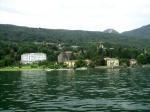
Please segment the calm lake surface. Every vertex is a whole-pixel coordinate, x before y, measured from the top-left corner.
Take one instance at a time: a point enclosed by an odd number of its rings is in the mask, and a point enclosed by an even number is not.
[[[0,111],[4,112],[21,111],[26,111],[30,112],[35,111],[95,111],[104,111],[108,112],[115,111],[113,112],[120,111],[124,112],[129,111],[141,112],[145,111],[150,112],[150,68],[129,68],[127,69],[99,69],[81,70],[75,71],[71,70],[57,71],[48,71],[50,72],[42,71],[0,71]]]

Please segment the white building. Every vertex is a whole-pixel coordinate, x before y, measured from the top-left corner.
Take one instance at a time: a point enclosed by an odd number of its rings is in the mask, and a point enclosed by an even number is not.
[[[111,58],[107,59],[107,66],[111,67],[118,66],[119,66],[119,60],[115,58]]]
[[[27,64],[30,64],[34,62],[42,61],[46,60],[46,54],[44,53],[25,53],[21,55],[21,63],[25,64],[29,63]]]

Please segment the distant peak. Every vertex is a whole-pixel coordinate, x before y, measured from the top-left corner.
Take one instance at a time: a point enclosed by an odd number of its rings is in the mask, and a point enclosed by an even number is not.
[[[116,31],[117,30],[111,29],[107,29],[102,32],[109,33],[120,33]]]

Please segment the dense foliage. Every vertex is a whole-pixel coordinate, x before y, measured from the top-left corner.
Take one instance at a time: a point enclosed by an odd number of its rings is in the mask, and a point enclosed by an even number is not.
[[[107,33],[90,31],[68,30],[58,30],[50,29],[36,28],[22,27],[11,25],[0,24],[0,40],[1,40],[9,42],[25,43],[32,42],[42,42],[57,43],[57,44],[61,43],[65,43],[71,45],[82,45],[88,42],[97,42],[102,41],[114,44],[121,44],[126,46],[130,46],[142,49],[144,48],[145,50],[150,51],[150,38],[142,39],[144,38],[138,38],[126,36],[119,34],[111,34]]]
[[[89,67],[100,66],[105,65],[104,57],[112,57],[120,59],[120,64],[125,64],[123,63],[129,64],[129,59],[133,58],[138,60],[138,62],[142,64],[146,64],[150,63],[150,54],[146,52],[150,51],[150,39],[143,39],[125,36],[123,36],[120,34],[111,34],[99,32],[83,31],[60,30],[53,30],[40,28],[36,28],[20,27],[12,25],[5,25],[1,24],[0,27],[0,67],[12,66],[20,66],[21,68],[20,61],[21,54],[26,53],[42,52],[47,54],[47,61],[41,62],[40,61],[39,66],[43,66],[44,69],[45,67],[46,66],[52,68],[59,68],[59,66],[67,67],[63,64],[56,65],[57,59],[58,54],[63,51],[72,51],[71,59],[74,60],[78,60],[76,64],[77,67],[81,67],[81,65],[85,66],[85,62],[82,60],[88,59],[92,60],[92,63],[90,63]],[[105,49],[103,49],[99,47],[100,43],[100,41],[106,42],[102,44],[104,44]],[[70,46],[79,46],[75,48],[74,48]],[[75,55],[74,53],[78,54],[80,51],[80,55]],[[59,45],[60,45],[62,46],[61,50]]]
[[[47,58],[48,60],[54,62],[52,61],[57,61],[57,56],[59,52],[55,52],[53,51],[58,51],[58,49],[55,45],[39,44],[39,45],[32,43],[27,43],[25,44],[13,42],[8,42],[0,41],[0,67],[7,66],[19,66],[21,55],[21,54],[26,53],[42,52],[47,54]]]
[[[121,34],[125,35],[137,37],[144,38],[150,38],[150,24],[145,26],[144,26],[140,28],[129,31],[124,32]]]

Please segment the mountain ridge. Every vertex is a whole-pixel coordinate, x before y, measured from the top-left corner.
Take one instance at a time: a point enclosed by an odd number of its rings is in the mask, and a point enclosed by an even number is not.
[[[55,29],[37,28],[32,28],[28,27],[20,26],[5,24],[0,24],[0,41],[13,42],[22,43],[41,42],[57,43],[58,44],[62,43],[66,43],[74,45],[80,45],[87,44],[90,42],[99,42],[101,41],[113,44],[118,44],[127,46],[131,46],[136,47],[141,49],[144,48],[149,49],[150,52],[150,48],[148,47],[150,44],[150,38],[143,39],[141,38],[136,38],[131,36],[127,36],[122,34],[112,33],[106,33],[98,31],[91,31],[73,30]]]
[[[123,32],[120,34],[124,35],[137,37],[144,38],[150,38],[150,24],[143,26],[139,28],[138,28],[128,31]]]

